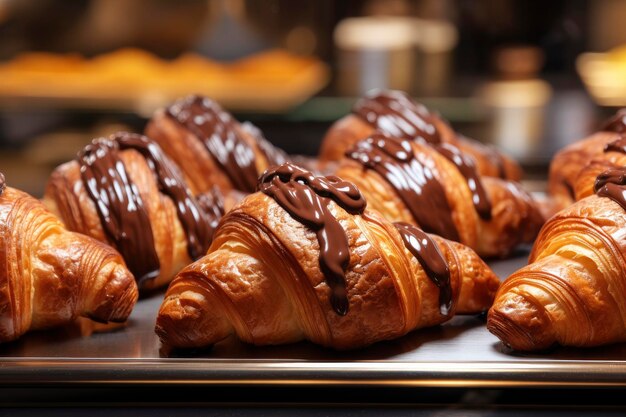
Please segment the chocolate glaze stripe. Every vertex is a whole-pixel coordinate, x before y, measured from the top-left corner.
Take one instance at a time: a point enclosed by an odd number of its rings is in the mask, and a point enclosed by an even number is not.
[[[3,194],[6,188],[6,184],[5,177],[3,173],[0,173],[0,196]]]
[[[420,162],[414,153],[410,140],[389,137],[381,132],[375,132],[372,136],[357,143],[354,148],[346,152],[346,156],[359,162],[367,169],[372,169],[378,173],[390,183],[404,202],[416,221],[425,231],[434,233],[452,240],[459,241],[460,237],[452,218],[452,213],[443,186],[437,179],[431,169]]]
[[[433,239],[417,227],[406,223],[396,222],[394,225],[400,234],[406,247],[418,261],[431,281],[439,288],[439,303],[440,313],[445,316],[449,315],[451,311],[453,301],[449,267],[446,260]]]
[[[242,191],[251,192],[255,190],[258,175],[256,170],[254,150],[250,146],[241,136],[237,129],[237,122],[214,101],[200,96],[189,96],[176,102],[166,110],[167,114],[190,131],[202,141],[206,148],[218,165],[222,168],[236,188]]]
[[[617,139],[605,145],[604,150],[604,152],[611,152],[611,151],[615,152],[626,153],[626,136],[619,135],[621,136]]]
[[[104,231],[111,243],[116,247],[123,257],[138,283],[158,277],[160,270],[160,264],[155,248],[151,224],[145,207],[136,185],[131,180],[118,154],[119,148],[116,142],[103,138],[95,140],[78,154],[81,177],[88,195],[95,205]]]
[[[413,140],[422,139],[431,144],[441,143],[440,135],[433,122],[436,116],[432,114],[423,106],[417,103],[404,92],[393,90],[373,90],[357,102],[353,108],[353,113],[372,124],[378,129],[395,137],[400,137]]]
[[[349,243],[345,232],[338,220],[333,216],[328,207],[331,199],[349,213],[361,214],[367,204],[355,185],[334,176],[324,177],[314,175],[310,172],[289,163],[268,169],[260,178],[258,186],[259,190],[272,198],[295,219],[315,231],[320,248],[320,267],[331,290],[330,301],[335,312],[340,315],[346,315],[349,309],[345,278],[345,272],[349,264]]]
[[[620,168],[612,168],[605,171],[598,176],[594,185],[594,189],[598,196],[610,198],[621,206],[626,211],[626,167],[622,167]]]
[[[447,143],[435,145],[435,149],[455,165],[463,176],[466,178],[468,187],[472,194],[472,202],[477,212],[482,219],[487,221],[491,219],[491,204],[478,174],[474,160],[469,156],[464,154],[454,145]]]
[[[173,164],[164,154],[158,145],[146,137],[141,135],[121,132],[114,135],[111,139],[118,143],[120,150],[134,149],[144,157],[157,179],[160,191],[171,198],[175,205],[177,212],[177,216],[181,223],[186,235],[188,253],[192,260],[196,260],[205,254],[208,249],[212,236],[214,228],[223,214],[223,208],[219,211],[220,205],[216,205],[218,210],[201,208],[187,187],[183,179]],[[215,199],[220,199],[221,195],[215,194],[212,199],[215,206]]]

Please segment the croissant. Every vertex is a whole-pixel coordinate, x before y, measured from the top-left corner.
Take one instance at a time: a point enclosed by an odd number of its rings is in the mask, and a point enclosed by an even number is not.
[[[488,315],[488,329],[513,349],[526,351],[545,349],[555,345],[586,347],[626,341],[626,269],[624,235],[626,228],[626,167],[606,171],[597,177],[595,186],[596,194],[585,198],[559,212],[545,224],[530,254],[530,264],[511,275],[503,284]]]
[[[143,135],[120,132],[106,138],[98,138],[80,152],[77,159],[59,166],[52,174],[46,187],[44,201],[48,208],[59,217],[70,230],[82,233],[113,246],[120,252],[141,288],[146,289],[159,287],[169,282],[175,273],[194,260],[204,255],[210,244],[214,228],[224,212],[224,198],[218,190],[194,197],[185,182],[177,166],[168,159],[156,144]]]
[[[411,223],[420,227],[427,232],[460,242],[470,247],[483,257],[506,256],[519,244],[533,242],[544,220],[534,200],[515,182],[479,175],[473,160],[449,143],[432,146],[426,143],[391,137],[381,132],[374,132],[370,137],[357,143],[353,148],[347,151],[336,172],[338,176],[354,183],[367,199],[372,207],[390,220]]]
[[[624,140],[626,132],[626,109],[621,109],[612,118],[605,122],[600,131],[593,134],[587,138],[572,144],[559,151],[552,160],[549,171],[548,191],[554,202],[555,212],[572,204],[583,196],[589,195],[590,185],[595,181],[595,177],[603,170],[602,168],[585,171],[586,167],[591,164],[602,166],[615,165],[617,160],[621,158],[621,154],[626,153],[626,140]],[[579,181],[584,184],[578,185]]]
[[[158,143],[167,155],[180,166],[193,192],[206,192],[217,186],[224,194],[233,189],[249,193],[254,192],[258,177],[268,166],[282,164],[287,158],[286,154],[266,140],[259,129],[248,122],[241,124],[225,111],[213,100],[200,96],[191,96],[178,100],[168,108],[157,111],[146,127],[145,134]]]
[[[110,247],[84,235],[67,231],[59,221],[39,201],[25,193],[5,185],[4,175],[0,175],[0,272],[0,342],[14,341],[29,330],[42,329],[68,323],[81,316],[102,322],[124,322],[130,314],[138,297],[137,287],[132,275],[126,268],[120,255]]]
[[[371,135],[375,130],[379,130],[391,136],[414,140],[424,141],[431,144],[452,144],[474,160],[480,175],[513,180],[519,180],[523,172],[517,163],[508,157],[491,147],[456,133],[447,122],[415,101],[407,94],[401,91],[389,90],[372,90],[355,104],[351,113],[333,124],[322,141],[319,158],[323,161],[335,161],[341,159],[346,151],[351,148],[359,141]]]
[[[390,223],[374,211],[365,209],[366,202],[354,185],[337,177],[320,177],[289,163],[267,170],[259,180],[259,192],[248,196],[222,219],[208,254],[179,273],[169,287],[157,318],[156,331],[164,345],[178,349],[211,345],[233,334],[243,341],[257,345],[284,344],[306,339],[320,345],[340,349],[350,349],[401,336],[417,328],[439,324],[449,319],[455,312],[466,313],[479,312],[488,309],[500,281],[472,250],[458,243],[428,235],[411,225]]]

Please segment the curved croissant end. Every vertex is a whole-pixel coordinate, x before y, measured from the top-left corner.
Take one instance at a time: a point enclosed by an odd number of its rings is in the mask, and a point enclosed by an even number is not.
[[[623,232],[626,222],[622,207],[610,199],[591,196],[558,213],[544,227],[536,243],[530,258],[531,263],[508,278],[499,290],[488,316],[488,329],[497,336],[507,345],[517,350],[542,350],[556,344],[567,346],[595,346],[626,340],[626,267],[623,255],[626,249],[623,243]]]
[[[127,319],[138,297],[137,288],[133,277],[116,251],[108,246],[86,236],[67,231],[63,226],[39,201],[20,191],[7,187],[0,195],[0,296],[0,342],[14,340],[29,330],[51,327],[72,321],[81,315],[102,322],[120,322]]]

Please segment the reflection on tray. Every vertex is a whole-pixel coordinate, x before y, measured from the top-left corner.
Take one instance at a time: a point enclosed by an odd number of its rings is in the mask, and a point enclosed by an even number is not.
[[[418,330],[398,339],[378,343],[363,349],[348,351],[337,351],[321,347],[308,342],[302,342],[289,345],[277,346],[263,346],[259,347],[244,343],[233,337],[216,344],[212,349],[185,351],[170,351],[166,349],[161,349],[160,353],[162,357],[171,357],[227,359],[234,358],[261,359],[316,360],[352,361],[367,360],[384,360],[393,358],[397,359],[406,354],[425,347],[431,342],[444,343],[452,341],[465,331],[485,325],[484,319],[473,316],[457,316],[444,325]]]

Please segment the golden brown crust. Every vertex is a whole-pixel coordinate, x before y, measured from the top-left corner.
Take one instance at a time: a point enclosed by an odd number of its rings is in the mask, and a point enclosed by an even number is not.
[[[531,196],[522,189],[518,183],[490,177],[482,177],[482,182],[491,203],[491,220],[485,220],[480,218],[472,202],[472,194],[467,182],[455,165],[440,154],[429,145],[412,142],[414,153],[423,165],[428,166],[437,180],[442,184],[452,214],[452,218],[460,238],[460,242],[475,250],[481,257],[502,257],[507,255],[518,245],[532,242],[544,221],[542,214]],[[391,221],[400,221],[419,225],[407,206],[391,184],[374,170],[365,168],[360,163],[348,158],[343,158],[339,164],[337,175],[356,184],[372,208],[380,212]]]
[[[509,157],[494,149],[477,141],[460,136],[444,121],[437,117],[433,119],[443,143],[449,143],[455,145],[464,153],[472,156],[475,161],[479,175],[497,177],[518,181],[522,176],[522,171],[519,165]],[[375,127],[357,115],[350,114],[335,122],[327,132],[322,142],[319,155],[319,160],[325,163],[342,159],[346,151],[358,142],[368,137],[375,131]]]
[[[353,114],[349,114],[344,117],[336,121],[327,132],[321,144],[319,155],[319,160],[323,162],[338,161],[343,158],[346,151],[359,141],[369,136],[375,130],[373,126],[361,118]]]
[[[488,328],[506,344],[517,350],[541,350],[556,344],[567,346],[594,346],[626,340],[626,272],[625,265],[626,245],[623,236],[626,220],[623,209],[611,199],[594,196],[589,196],[555,215],[543,228],[530,256],[530,264],[514,273],[501,287],[488,317]]]
[[[141,154],[132,149],[120,151],[120,157],[131,180],[136,185],[149,217],[154,243],[160,266],[159,274],[155,279],[146,281],[142,285],[142,289],[156,288],[167,284],[177,272],[192,261],[189,257],[185,232],[179,220],[173,201],[159,191],[156,177]],[[47,207],[60,218],[69,229],[88,235],[102,242],[111,243],[105,234],[93,200],[89,197],[82,181],[78,162],[70,161],[58,167],[52,174],[46,187],[44,201]]]
[[[24,193],[9,187],[0,196],[0,303],[0,342],[14,340],[29,330],[46,328],[70,322],[81,316],[104,322],[120,322],[127,319],[138,297],[137,287],[132,275],[126,268],[120,255],[110,247],[84,235],[67,231],[59,221],[39,201]]]
[[[609,160],[619,154],[615,152],[604,153],[605,145],[620,138],[618,133],[601,131],[593,134],[589,137],[564,148],[555,155],[550,165],[548,185],[549,194],[555,201],[554,213],[574,203],[577,199],[577,184],[580,179],[586,184],[581,184],[580,197],[588,195],[589,181],[596,178],[590,178],[589,173],[581,173],[592,161]],[[586,191],[582,191],[583,187]]]
[[[288,343],[306,339],[318,344],[339,349],[350,349],[368,345],[374,342],[398,337],[417,328],[438,324],[448,319],[439,312],[438,289],[407,249],[394,226],[374,211],[367,210],[363,215],[351,215],[332,202],[330,208],[346,233],[350,247],[350,259],[346,274],[349,309],[348,315],[340,316],[334,311],[329,300],[329,289],[319,265],[319,245],[314,232],[294,219],[271,198],[260,192],[249,196],[224,217],[208,254],[179,273],[170,286],[158,315],[156,331],[164,344],[171,347],[197,347],[213,344],[233,334],[246,342],[260,345]],[[500,281],[470,249],[459,249],[456,244],[439,239],[441,250],[450,264],[454,311],[475,312],[487,309]]]

